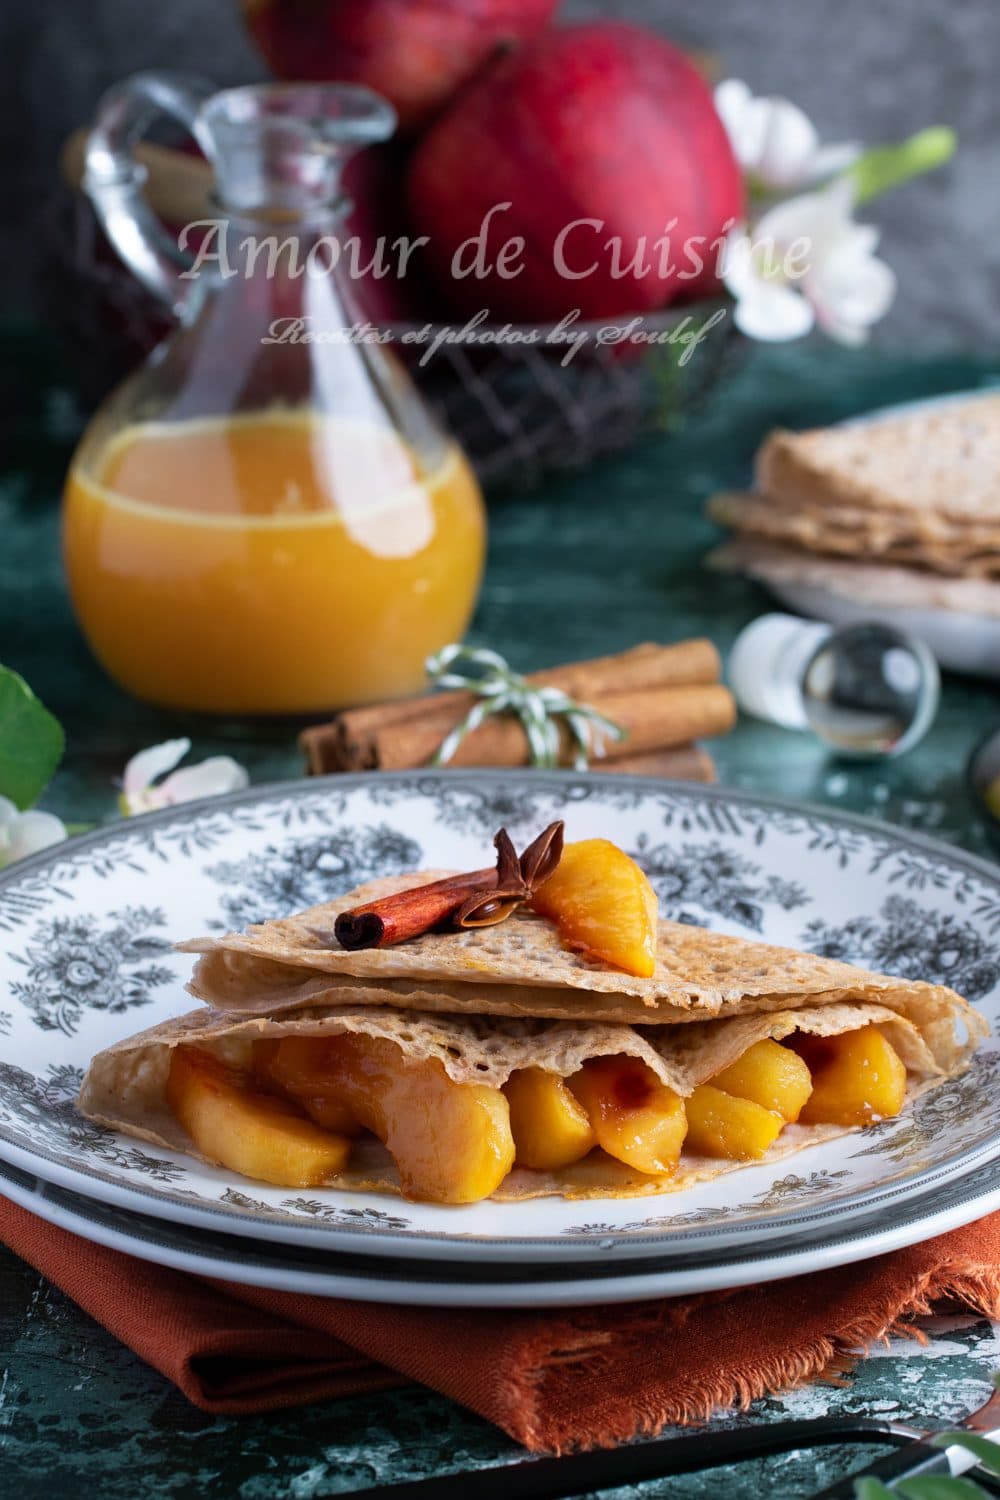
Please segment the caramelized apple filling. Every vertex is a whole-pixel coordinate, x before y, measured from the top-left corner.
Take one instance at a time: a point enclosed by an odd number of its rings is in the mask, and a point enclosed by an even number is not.
[[[532,1169],[553,1170],[570,1165],[585,1156],[596,1143],[597,1137],[587,1113],[562,1078],[539,1068],[528,1068],[513,1072],[503,1088],[510,1110],[510,1121],[515,1143],[517,1165]]]
[[[258,1042],[254,1047],[253,1062],[255,1075],[264,1087],[292,1098],[314,1123],[327,1130],[350,1137],[359,1135],[363,1127],[345,1103],[339,1079],[330,1071],[326,1049],[322,1041],[314,1037],[289,1036],[280,1040]]]
[[[809,1068],[798,1054],[768,1037],[754,1044],[735,1062],[712,1077],[711,1084],[728,1095],[750,1101],[766,1110],[776,1112],[784,1123],[795,1123],[814,1088]]]
[[[569,1080],[569,1086],[589,1116],[598,1144],[610,1155],[641,1172],[653,1175],[668,1175],[676,1169],[687,1129],[684,1101],[681,1096],[663,1084],[644,1062],[630,1057],[612,1056],[590,1059]]]
[[[165,1096],[172,1112],[205,1157],[238,1173],[280,1186],[302,1187],[319,1185],[345,1168],[351,1145],[345,1137],[320,1128],[287,1101],[261,1091],[248,1073],[230,1067],[213,1054],[196,1047],[180,1046],[173,1053]]]
[[[740,1160],[752,1160],[762,1157],[780,1134],[785,1122],[777,1112],[768,1110],[748,1099],[729,1094],[709,1083],[698,1086],[686,1101],[689,1149],[703,1156]]]
[[[632,858],[607,839],[595,838],[567,844],[553,874],[541,885],[530,902],[535,911],[553,921],[565,943],[591,958],[643,978],[655,973],[658,900],[646,875]]]
[[[410,1198],[454,1204],[472,1202],[490,1195],[509,1172],[515,1156],[507,1101],[498,1089],[484,1084],[453,1082],[438,1059],[410,1058],[391,1040],[344,1032],[329,1038],[286,1038],[278,1042],[274,1057],[261,1057],[271,1079],[316,1119],[334,1106],[381,1140],[397,1164],[403,1193]]]
[[[689,1149],[707,1156],[749,1160],[761,1158],[786,1124],[859,1126],[897,1115],[905,1103],[906,1069],[897,1053],[875,1025],[870,1025],[827,1038],[796,1032],[785,1045],[766,1038],[748,1049],[738,1060],[696,1089],[686,1101]]]
[[[353,1033],[325,1037],[297,1036],[255,1043],[251,1067],[239,1070],[197,1046],[180,1046],[173,1055],[167,1088],[168,1104],[203,1156],[232,1170],[280,1186],[312,1186],[333,1180],[349,1165],[353,1139],[366,1130],[381,1140],[396,1163],[405,1197],[447,1204],[466,1204],[491,1196],[515,1165],[529,1171],[559,1171],[581,1160],[596,1147],[639,1173],[662,1178],[675,1172],[683,1154],[747,1161],[762,1158],[788,1123],[864,1125],[898,1114],[905,1100],[906,1069],[878,1026],[870,1025],[826,1039],[796,1032],[786,1043],[763,1039],[683,1099],[639,1059],[621,1055],[592,1058],[567,1080],[535,1066],[513,1072],[503,1088],[452,1080],[438,1059],[410,1057],[392,1040]]]
[[[906,1086],[906,1069],[899,1055],[874,1024],[828,1039],[796,1033],[791,1044],[809,1067],[814,1087],[798,1118],[805,1124],[830,1123],[846,1126],[868,1125],[897,1115],[904,1105]]]

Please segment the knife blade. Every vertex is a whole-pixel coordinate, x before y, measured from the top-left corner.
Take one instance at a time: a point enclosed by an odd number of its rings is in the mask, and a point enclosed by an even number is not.
[[[597,1449],[551,1458],[527,1458],[513,1463],[391,1483],[377,1488],[378,1500],[467,1500],[471,1492],[480,1500],[553,1500],[601,1491],[798,1448],[848,1443],[907,1444],[921,1435],[915,1428],[883,1418],[831,1416],[721,1429],[709,1427],[690,1433],[629,1443],[610,1449]],[[347,1493],[372,1495],[373,1491]]]
[[[552,1458],[530,1458],[490,1467],[395,1482],[377,1488],[378,1500],[467,1500],[471,1491],[481,1500],[557,1500],[731,1463],[797,1448],[856,1443],[894,1445],[898,1453],[907,1452],[910,1464],[927,1459],[943,1465],[936,1470],[908,1468],[905,1472],[949,1472],[948,1455],[954,1453],[966,1472],[977,1460],[965,1450],[936,1448],[928,1440],[930,1434],[915,1427],[882,1417],[828,1416],[733,1428],[706,1428],[679,1436],[641,1440],[611,1449],[599,1449]],[[1000,1397],[994,1393],[984,1406],[957,1425],[986,1437],[1000,1436]],[[856,1473],[823,1494],[824,1500],[837,1496],[853,1500]],[[368,1489],[344,1495],[375,1494]],[[875,1464],[860,1474],[879,1472]]]

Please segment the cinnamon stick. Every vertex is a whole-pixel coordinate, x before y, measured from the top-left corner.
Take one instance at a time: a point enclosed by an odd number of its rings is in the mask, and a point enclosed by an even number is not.
[[[718,651],[708,639],[699,638],[668,645],[646,642],[621,653],[570,663],[525,675],[532,685],[556,687],[583,704],[596,694],[717,682],[722,668]],[[350,709],[336,716],[331,724],[339,726],[354,755],[364,754],[366,737],[374,730],[430,713],[441,714],[447,710],[457,724],[477,701],[474,693],[459,691],[428,694]],[[306,731],[304,735],[318,735],[331,726],[323,725]],[[350,769],[367,768],[355,764]]]
[[[392,945],[429,931],[457,912],[469,895],[477,891],[483,891],[496,884],[497,872],[492,867],[474,872],[453,876],[403,891],[339,914],[335,920],[334,935],[340,946],[350,951]]]
[[[312,774],[348,770],[409,768],[426,763],[449,731],[464,717],[477,699],[469,692],[448,692],[343,711],[330,722],[304,730],[299,740]],[[631,707],[640,720],[660,717],[654,710],[655,696],[667,690],[716,684],[721,669],[718,653],[710,641],[696,639],[665,646],[647,642],[620,654],[569,664],[528,676],[533,685],[558,687],[578,701],[600,708],[602,699],[634,697]],[[473,745],[463,747],[464,756],[485,754],[486,760],[456,759],[457,764],[521,765],[528,759],[523,733],[513,721],[493,719],[472,737]],[[700,727],[707,714],[704,703],[694,714],[695,727],[685,730],[683,724],[669,732],[669,738],[651,743],[657,747],[682,744],[698,734],[723,733],[731,724],[728,701],[713,693],[708,700],[707,727]],[[630,754],[651,744],[643,734],[616,748],[620,755]],[[672,705],[682,718],[691,711],[690,699]],[[500,744],[495,743],[491,732],[506,723]]]
[[[625,756],[676,746],[727,732],[735,720],[735,707],[727,688],[715,684],[661,690],[646,690],[589,697],[589,704],[627,731],[624,741],[607,741],[604,756],[592,759],[595,768]],[[372,739],[378,768],[384,770],[407,769],[427,764],[455,722],[450,714],[428,714],[391,724]],[[514,767],[528,763],[528,746],[523,728],[516,719],[507,715],[491,717],[465,737],[448,764],[452,766]],[[565,764],[572,763],[568,731],[562,726]]]

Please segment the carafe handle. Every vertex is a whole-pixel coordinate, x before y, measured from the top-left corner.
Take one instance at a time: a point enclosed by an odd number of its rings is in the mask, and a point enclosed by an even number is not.
[[[182,125],[208,154],[209,138],[199,119],[202,106],[215,90],[206,81],[181,73],[142,72],[111,88],[102,98],[86,147],[84,185],[111,244],[140,281],[182,318],[198,284],[198,278],[185,279],[181,273],[193,263],[164,228],[142,193],[146,172],[134,156],[134,148],[157,115],[167,115]]]

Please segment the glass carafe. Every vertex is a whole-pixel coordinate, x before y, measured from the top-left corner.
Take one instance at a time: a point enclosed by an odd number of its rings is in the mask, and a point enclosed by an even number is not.
[[[103,99],[88,149],[85,186],[111,240],[132,271],[174,308],[177,329],[99,409],[73,458],[64,503],[64,554],[74,608],[94,653],[113,677],[137,697],[171,708],[240,714],[309,713],[419,689],[426,655],[464,633],[478,590],[485,543],[484,509],[476,482],[460,448],[440,430],[390,349],[346,332],[363,324],[339,257],[342,167],[354,150],[392,134],[394,113],[378,96],[358,86],[259,86],[222,91],[179,76],[142,74],[117,87]],[[157,112],[172,116],[189,130],[214,170],[218,217],[170,239],[146,204],[132,146]]]

